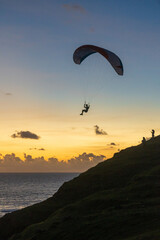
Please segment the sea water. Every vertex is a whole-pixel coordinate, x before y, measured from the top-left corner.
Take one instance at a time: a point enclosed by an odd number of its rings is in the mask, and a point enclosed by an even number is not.
[[[52,196],[59,188],[63,183],[68,181],[79,175],[78,173],[0,173],[0,217],[1,217],[7,213],[23,208],[28,206],[42,201]]]

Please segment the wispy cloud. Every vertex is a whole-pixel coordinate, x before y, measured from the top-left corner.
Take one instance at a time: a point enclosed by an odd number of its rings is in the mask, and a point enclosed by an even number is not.
[[[94,31],[95,33],[95,28],[92,27],[88,30],[93,33]]]
[[[4,90],[0,90],[0,93],[7,96],[11,96],[12,94],[13,93],[7,92],[2,91]]]
[[[77,4],[63,4],[62,7],[68,11],[77,12],[82,13],[80,14],[85,14],[86,13],[86,9],[82,6]]]
[[[29,131],[22,131],[18,132],[18,131],[10,136],[13,138],[21,138],[30,139],[34,139],[38,140],[40,137],[34,133],[33,133]]]
[[[45,149],[43,148],[29,148],[29,150],[36,150],[41,151],[45,151]]]
[[[96,135],[108,135],[103,129],[99,129],[101,128],[97,125],[94,126]]]
[[[112,146],[118,146],[119,144],[114,143],[116,142],[112,142],[107,145]]]
[[[14,153],[10,154],[6,154],[5,156],[0,155],[0,171],[3,172],[81,172],[86,170],[96,165],[100,162],[106,160],[106,156],[102,155],[96,155],[92,153],[88,153],[88,154],[84,152],[84,153],[72,158],[67,161],[58,161],[58,159],[54,157],[50,158],[46,161],[42,155],[42,157],[34,158],[30,155],[24,154],[24,160],[23,160],[15,155]]]
[[[109,148],[116,148],[119,144],[114,143],[116,142],[112,142],[106,145],[111,147]]]
[[[4,94],[7,96],[11,96],[13,94],[8,92]]]

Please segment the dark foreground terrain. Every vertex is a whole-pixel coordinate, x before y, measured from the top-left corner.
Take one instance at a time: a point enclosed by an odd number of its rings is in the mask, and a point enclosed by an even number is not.
[[[0,219],[0,240],[73,240],[107,240],[111,239],[116,240],[160,240],[160,136],[148,141],[145,146],[141,145],[134,147],[128,148],[118,153],[112,158],[103,162],[83,173],[78,177],[68,182],[63,184],[56,194],[52,197],[43,202],[6,215]]]

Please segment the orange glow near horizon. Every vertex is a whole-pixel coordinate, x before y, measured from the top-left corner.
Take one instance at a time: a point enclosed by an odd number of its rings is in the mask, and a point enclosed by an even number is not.
[[[14,153],[18,157],[24,160],[24,153],[33,157],[39,157],[43,156],[46,160],[51,157],[56,157],[59,161],[63,160],[67,161],[69,159],[85,152],[88,153],[92,153],[98,155],[104,155],[108,158],[113,157],[114,153],[120,150],[130,146],[139,144],[142,140],[136,134],[132,133],[132,136],[126,132],[122,135],[116,131],[116,135],[110,136],[109,134],[105,136],[101,136],[95,135],[94,128],[86,129],[69,129],[65,131],[61,130],[62,132],[58,131],[48,132],[38,132],[41,137],[39,140],[32,139],[10,138],[14,131],[10,132],[4,137],[1,136],[0,140],[1,146],[1,150],[0,152],[2,155]],[[37,133],[37,130],[31,132]],[[114,130],[111,131],[114,133]],[[134,142],[133,139],[133,135],[134,137]],[[140,135],[143,136],[143,134]]]

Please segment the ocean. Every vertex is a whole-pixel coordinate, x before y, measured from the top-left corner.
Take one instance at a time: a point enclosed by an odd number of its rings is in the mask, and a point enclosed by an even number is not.
[[[28,206],[42,201],[52,196],[59,188],[63,183],[70,180],[79,175],[79,173],[0,173],[0,217],[1,217],[7,213],[23,208]]]

